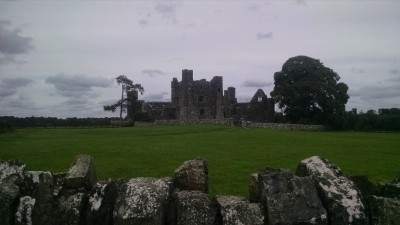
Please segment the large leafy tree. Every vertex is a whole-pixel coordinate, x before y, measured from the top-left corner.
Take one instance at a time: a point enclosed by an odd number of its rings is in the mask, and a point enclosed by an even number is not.
[[[340,76],[333,70],[325,66],[317,59],[305,56],[297,56],[288,59],[282,66],[282,70],[274,74],[274,82],[275,86],[271,94],[275,101],[282,110],[289,122],[296,123],[315,123],[324,124],[337,123],[345,113],[345,105],[350,97],[347,95],[348,87],[345,83],[339,82]]]
[[[119,76],[115,78],[118,84],[121,85],[121,99],[115,103],[111,105],[105,105],[104,108],[105,111],[108,111],[115,112],[119,107],[120,111],[120,118],[122,121],[122,113],[124,112],[128,112],[128,117],[129,119],[133,119],[133,114],[134,116],[135,110],[139,104],[138,99],[138,95],[139,91],[142,95],[144,92],[144,88],[140,85],[142,84],[133,84],[133,81],[128,78],[124,75],[119,75]]]

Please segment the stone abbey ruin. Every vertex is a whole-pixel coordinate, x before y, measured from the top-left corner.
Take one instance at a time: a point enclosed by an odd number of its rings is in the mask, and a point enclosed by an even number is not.
[[[251,101],[246,103],[238,103],[236,97],[236,91],[234,87],[230,87],[226,90],[223,90],[223,78],[220,76],[214,76],[210,82],[204,79],[198,80],[193,80],[193,70],[184,69],[182,72],[182,79],[179,83],[177,78],[173,78],[171,85],[171,102],[147,102],[142,104],[142,111],[147,113],[152,117],[158,120],[170,120],[174,119],[181,120],[220,119],[237,118],[244,118],[247,120],[255,122],[272,122],[274,117],[274,103],[273,99],[268,98],[262,89],[258,89]]]
[[[16,160],[0,161],[0,225],[7,225],[316,225],[400,225],[400,177],[389,183],[373,184],[365,177],[345,177],[339,168],[327,160],[317,156],[305,159],[300,162],[295,173],[282,169],[267,168],[249,175],[249,198],[223,195],[212,196],[208,194],[208,168],[205,160],[188,160],[176,169],[171,177],[153,178],[110,179],[101,181],[97,180],[93,159],[87,155],[80,155],[75,158],[68,172],[55,174],[48,171],[28,171],[25,164]]]

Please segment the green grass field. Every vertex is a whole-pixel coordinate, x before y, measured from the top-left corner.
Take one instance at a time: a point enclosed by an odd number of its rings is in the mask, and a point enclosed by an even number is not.
[[[90,154],[95,160],[97,174],[100,179],[111,178],[129,178],[143,176],[160,177],[172,175],[174,171],[183,161],[196,158],[203,158],[208,161],[209,169],[209,186],[211,194],[248,195],[248,183],[249,175],[268,166],[290,169],[294,172],[299,161],[308,157],[316,155],[325,157],[340,167],[346,175],[366,175],[374,182],[388,181],[400,175],[400,133],[325,132],[315,132],[280,130],[264,129],[248,129],[225,126],[198,125],[194,126],[170,126],[148,127],[84,129],[25,129],[6,134],[0,134],[0,159],[19,159],[28,165],[28,170],[49,170],[55,172],[67,171],[75,155],[82,154]]]

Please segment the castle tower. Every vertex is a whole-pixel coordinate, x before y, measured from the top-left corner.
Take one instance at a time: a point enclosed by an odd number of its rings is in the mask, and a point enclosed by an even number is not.
[[[189,70],[186,69],[182,70],[182,82],[187,83],[192,82],[193,80],[193,70]]]
[[[212,99],[211,103],[212,107],[212,111],[211,112],[213,119],[220,119],[224,118],[223,107],[224,109],[223,98],[223,78],[220,76],[215,76],[211,81],[211,91]]]

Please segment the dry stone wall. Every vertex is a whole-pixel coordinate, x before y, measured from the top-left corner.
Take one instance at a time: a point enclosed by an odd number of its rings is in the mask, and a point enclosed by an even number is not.
[[[196,119],[194,120],[157,120],[152,123],[144,123],[136,122],[135,124],[138,126],[164,125],[182,125],[201,124],[224,125],[238,126],[252,128],[263,128],[278,129],[297,130],[318,131],[325,130],[325,125],[312,125],[296,124],[274,123],[264,123],[247,121],[243,120],[225,119]]]
[[[171,177],[157,178],[140,177],[127,180],[110,179],[102,181],[97,181],[93,159],[87,155],[79,155],[75,159],[67,173],[54,174],[46,171],[27,171],[26,165],[16,160],[0,161],[0,225],[7,225],[156,225],[320,225],[400,225],[400,177],[389,183],[374,185],[365,177],[356,176],[351,178],[345,177],[339,168],[325,159],[315,156],[301,161],[295,174],[285,169],[267,168],[250,175],[249,198],[234,196],[213,196],[208,194],[208,170],[206,160],[190,160],[183,163]]]

